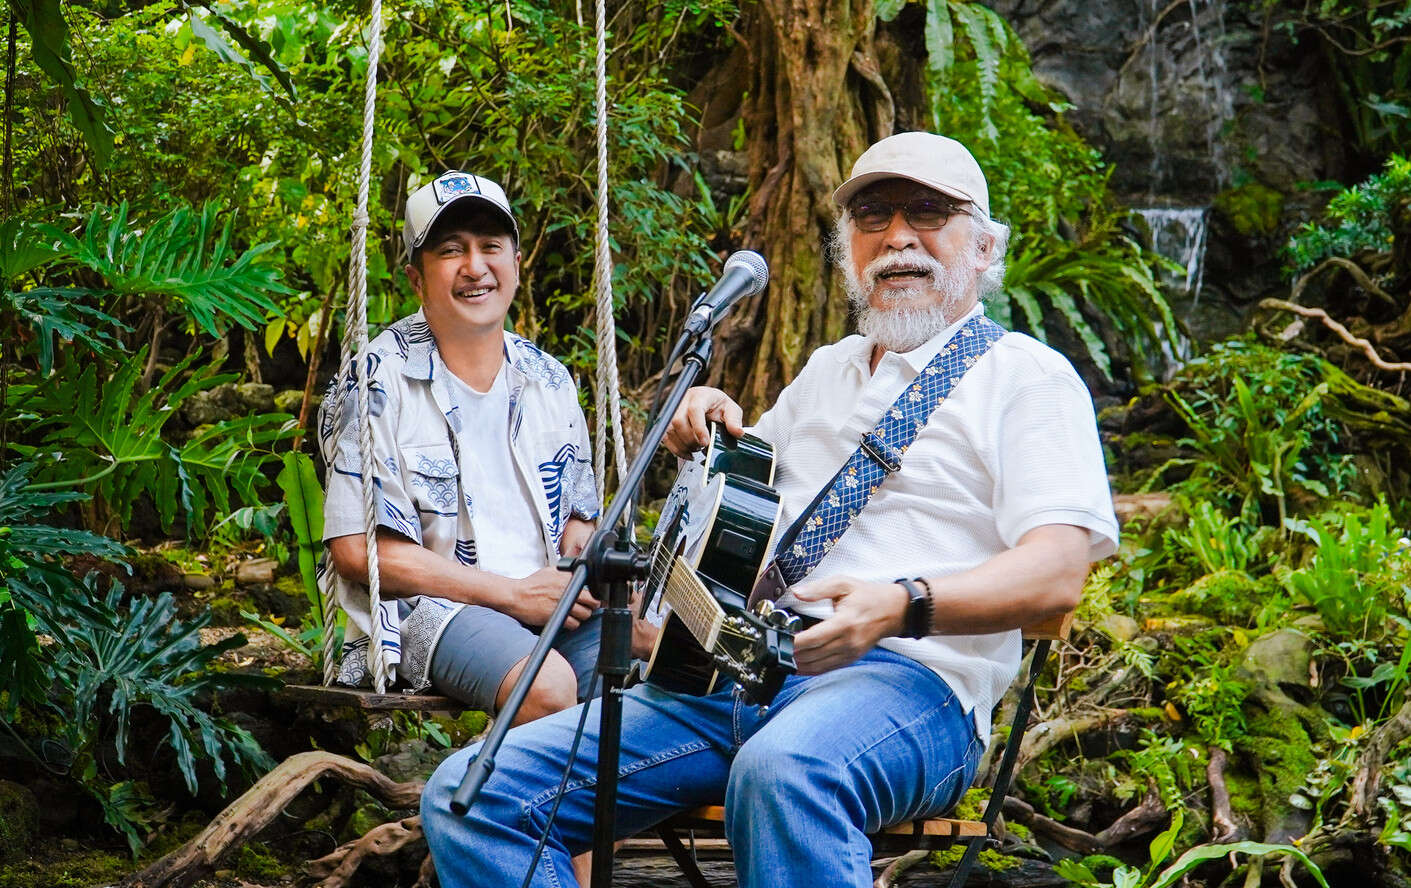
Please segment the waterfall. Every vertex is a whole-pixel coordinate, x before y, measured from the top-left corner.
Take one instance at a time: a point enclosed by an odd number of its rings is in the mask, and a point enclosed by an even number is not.
[[[1236,118],[1235,99],[1227,57],[1226,0],[1188,0],[1184,5],[1188,18],[1180,14],[1182,4],[1148,0],[1140,7],[1145,30],[1144,53],[1147,106],[1146,134],[1151,154],[1147,171],[1147,199],[1156,200],[1175,191],[1213,195],[1228,184],[1229,172],[1223,137],[1225,128]],[[1208,160],[1209,181],[1189,181],[1191,174],[1180,169],[1189,163],[1189,153],[1202,150]],[[1180,115],[1187,132],[1196,135],[1195,144],[1184,143],[1172,128],[1171,115]]]
[[[1184,281],[1177,275],[1163,274],[1164,282],[1171,288],[1181,288],[1186,296],[1190,297],[1193,306],[1198,304],[1203,280],[1208,214],[1207,207],[1172,207],[1166,208],[1151,207],[1134,209],[1144,220],[1149,230],[1151,248],[1160,255],[1182,266],[1185,270]]]

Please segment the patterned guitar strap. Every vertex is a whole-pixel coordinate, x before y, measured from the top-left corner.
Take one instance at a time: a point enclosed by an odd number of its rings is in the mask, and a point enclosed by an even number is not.
[[[900,469],[902,457],[936,409],[942,405],[967,372],[1006,332],[1000,325],[980,314],[966,322],[898,397],[873,430],[862,436],[860,445],[826,487],[785,532],[776,550],[776,556],[761,584],[774,574],[772,582],[790,586],[802,579],[839,540],[885,478]]]

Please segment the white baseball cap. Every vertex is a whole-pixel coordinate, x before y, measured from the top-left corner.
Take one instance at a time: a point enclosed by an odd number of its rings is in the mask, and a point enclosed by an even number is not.
[[[488,205],[503,215],[517,243],[519,239],[518,227],[505,192],[499,184],[484,177],[460,171],[447,171],[411,194],[407,200],[403,235],[408,257],[423,244],[429,232],[442,213],[453,204],[463,200],[474,200]]]
[[[989,212],[987,183],[978,163],[967,149],[956,140],[927,132],[907,132],[885,138],[868,148],[855,162],[849,179],[834,192],[833,200],[844,207],[857,191],[869,184],[890,178],[902,178],[910,180],[960,200],[974,203],[988,218]]]

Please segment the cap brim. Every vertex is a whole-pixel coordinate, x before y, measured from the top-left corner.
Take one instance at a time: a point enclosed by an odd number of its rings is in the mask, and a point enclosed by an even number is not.
[[[419,237],[409,245],[409,251],[418,249],[422,246],[439,219],[448,209],[465,201],[473,200],[481,203],[497,213],[507,223],[517,243],[519,238],[519,233],[516,221],[512,215],[496,202],[482,195],[476,194],[462,194],[447,202],[438,206],[436,210],[432,213]]]
[[[914,182],[962,201],[975,204],[973,196],[958,188],[904,173],[885,171],[873,171],[852,177],[836,189],[832,196],[835,203],[843,208],[859,190],[871,184],[891,179],[903,179]]]

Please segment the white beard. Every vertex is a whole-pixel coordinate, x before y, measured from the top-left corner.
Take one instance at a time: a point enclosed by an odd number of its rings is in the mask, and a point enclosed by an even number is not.
[[[856,314],[859,333],[890,352],[907,352],[919,347],[943,331],[959,317],[958,309],[965,299],[971,283],[966,277],[962,262],[949,266],[917,250],[878,257],[858,275],[845,246],[841,263],[850,304]],[[876,291],[881,274],[898,266],[920,267],[929,271],[929,280],[923,280],[914,286],[886,291],[881,309],[872,305],[871,296]],[[942,294],[939,303],[918,304],[934,293]]]

